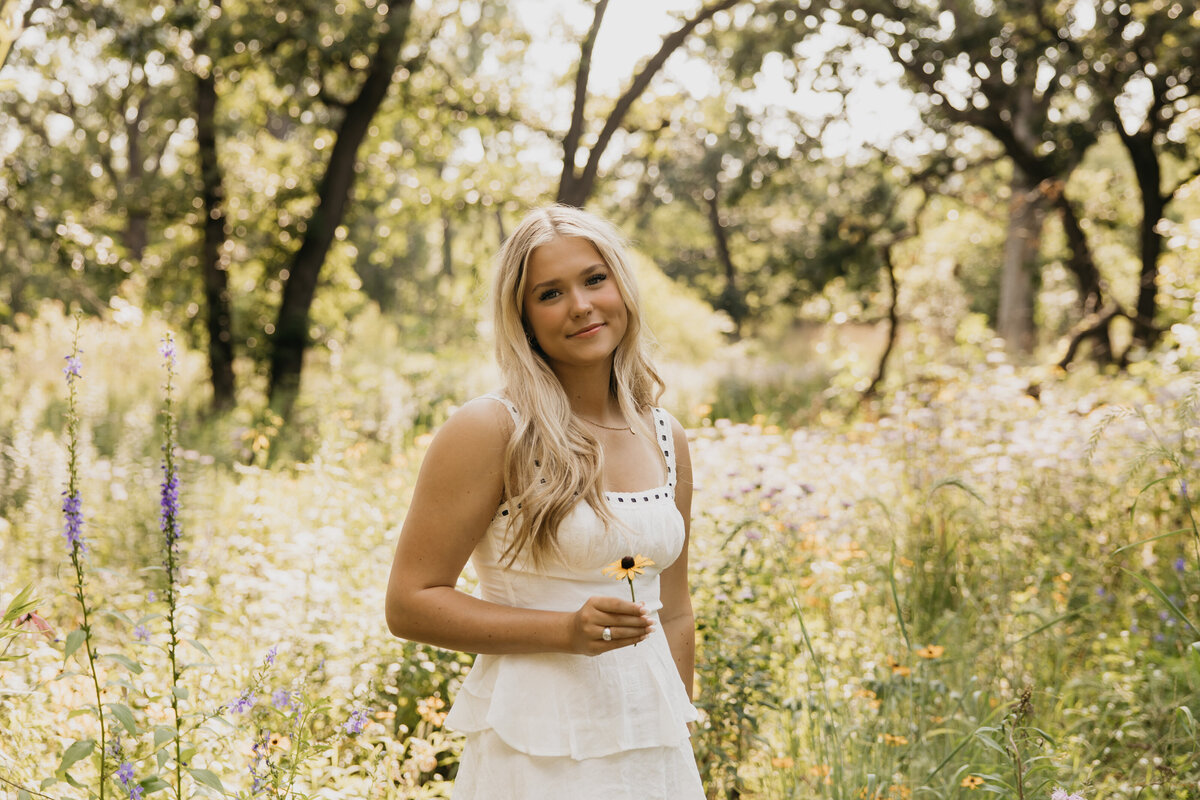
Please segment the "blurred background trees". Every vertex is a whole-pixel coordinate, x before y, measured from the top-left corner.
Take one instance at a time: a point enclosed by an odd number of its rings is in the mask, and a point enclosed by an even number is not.
[[[782,342],[830,325],[855,324],[880,334],[869,339],[872,360],[890,354],[898,328],[952,341],[981,324],[1004,338],[1013,359],[1066,365],[1082,357],[1128,366],[1173,343],[1163,332],[1189,319],[1200,278],[1197,177],[1200,172],[1200,12],[1181,0],[974,3],[963,0],[677,0],[654,31],[629,30],[633,0],[540,4],[536,2],[193,0],[167,4],[132,0],[5,0],[1,30],[11,44],[0,78],[0,325],[22,325],[49,298],[90,315],[159,314],[208,352],[214,409],[261,397],[285,418],[296,398],[307,353],[333,346],[360,314],[379,313],[408,350],[429,352],[478,340],[491,255],[527,207],[555,200],[594,207],[614,218],[684,294],[695,294],[724,318],[727,338]]]

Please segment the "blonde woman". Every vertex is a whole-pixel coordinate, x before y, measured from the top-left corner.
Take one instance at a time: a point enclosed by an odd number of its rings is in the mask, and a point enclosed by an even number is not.
[[[647,356],[637,290],[621,237],[609,223],[578,209],[555,206],[531,212],[507,240],[500,254],[493,294],[497,360],[503,376],[503,392],[469,401],[442,426],[427,452],[396,550],[387,591],[386,617],[393,635],[479,655],[445,722],[467,736],[455,787],[454,800],[590,800],[704,800],[686,725],[697,716],[693,706],[694,620],[686,573],[692,475],[686,438],[679,423],[655,405],[664,387]],[[460,592],[456,583],[469,557],[480,581],[479,597]]]

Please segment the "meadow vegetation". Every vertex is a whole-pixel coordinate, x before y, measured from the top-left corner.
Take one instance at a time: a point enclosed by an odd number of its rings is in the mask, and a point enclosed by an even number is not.
[[[855,410],[854,386],[868,367],[845,368],[843,351],[793,367],[745,344],[731,349],[673,332],[662,336],[673,390],[665,404],[689,426],[697,475],[692,560],[699,639],[695,749],[711,798],[967,798],[989,792],[1008,798],[1047,798],[1057,789],[1093,798],[1190,798],[1200,794],[1200,539],[1192,506],[1198,453],[1195,326],[1178,325],[1167,352],[1120,374],[1079,367],[1069,375],[1014,368],[988,338],[962,326],[958,343],[935,361],[911,348],[882,400]],[[478,346],[415,352],[382,318],[361,314],[306,374],[306,399],[285,431],[253,394],[229,418],[206,418],[204,354],[164,343],[170,332],[154,314],[80,323],[78,376],[71,376],[75,321],[51,304],[0,334],[0,610],[0,797],[243,797],[418,798],[449,796],[461,743],[441,724],[471,657],[390,638],[382,619],[383,584],[419,462],[433,430],[456,405],[496,380]],[[72,474],[78,484],[82,577],[77,581],[62,508]],[[175,515],[176,573],[168,568],[167,511]],[[161,484],[174,469],[179,500],[168,510]],[[168,363],[176,430],[162,415]]]

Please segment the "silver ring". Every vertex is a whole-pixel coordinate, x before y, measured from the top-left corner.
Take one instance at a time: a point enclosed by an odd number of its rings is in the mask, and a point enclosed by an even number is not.
[[[605,627],[602,633],[602,637],[603,641],[608,642],[612,640],[612,632],[610,627]]]

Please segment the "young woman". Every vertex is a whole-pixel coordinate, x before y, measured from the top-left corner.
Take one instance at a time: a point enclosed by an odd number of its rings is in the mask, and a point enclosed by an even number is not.
[[[387,592],[386,616],[390,631],[399,637],[479,654],[446,721],[467,736],[455,787],[454,800],[647,800],[704,800],[686,725],[697,717],[693,706],[694,620],[686,572],[692,478],[686,437],[679,423],[655,405],[664,387],[647,356],[636,286],[622,240],[611,224],[576,208],[555,206],[531,212],[506,242],[500,255],[493,297],[497,358],[504,380],[503,393],[476,398],[459,409],[438,432],[425,457],[395,554]],[[457,579],[469,557],[479,579],[479,598],[459,591]]]

